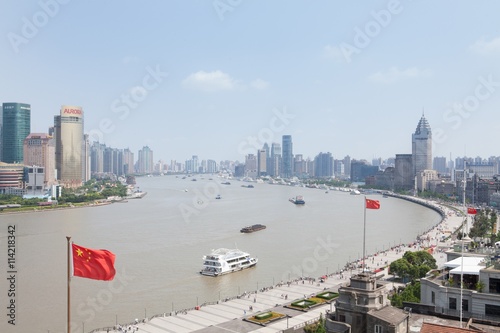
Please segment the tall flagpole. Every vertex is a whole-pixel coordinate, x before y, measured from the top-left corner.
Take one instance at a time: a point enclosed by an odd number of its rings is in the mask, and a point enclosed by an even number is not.
[[[467,227],[468,223],[468,213],[466,207],[466,184],[467,180],[466,173],[466,161],[464,160],[463,183],[464,183],[463,188],[463,208],[465,220],[465,224],[462,225],[462,237],[461,262],[460,285],[460,328],[462,328],[463,306],[462,308],[463,300],[463,270],[464,248],[464,240],[465,234],[464,229]]]
[[[70,247],[70,241],[71,237],[70,236],[66,236],[67,240],[67,333],[70,333],[70,281],[71,277],[70,270],[71,263],[70,258],[70,252],[71,254]]]
[[[365,271],[365,248],[366,230],[366,196],[364,196],[364,217],[363,236],[363,254],[362,269],[362,273],[366,272]]]

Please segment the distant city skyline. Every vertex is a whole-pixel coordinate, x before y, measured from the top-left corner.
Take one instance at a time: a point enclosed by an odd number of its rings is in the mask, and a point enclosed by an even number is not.
[[[320,152],[330,152],[336,160],[347,155],[359,159],[388,158],[413,151],[407,133],[412,133],[423,109],[433,131],[433,156],[488,156],[498,154],[484,141],[497,142],[500,136],[500,35],[497,15],[500,3],[488,0],[479,4],[462,1],[430,3],[410,1],[380,1],[344,4],[327,1],[314,3],[275,1],[234,2],[223,12],[210,2],[168,2],[140,3],[125,1],[94,4],[51,0],[6,3],[0,22],[2,75],[0,101],[31,104],[32,132],[46,133],[61,105],[80,105],[85,111],[85,131],[91,141],[98,141],[111,147],[128,148],[136,154],[144,145],[152,148],[156,160],[184,160],[193,154],[203,159],[244,161],[247,154],[255,154],[266,143],[281,142],[282,135],[293,136],[293,152],[312,159]]]

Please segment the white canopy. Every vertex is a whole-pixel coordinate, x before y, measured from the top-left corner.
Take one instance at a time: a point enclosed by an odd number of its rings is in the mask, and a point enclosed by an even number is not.
[[[444,266],[450,268],[456,268],[462,266],[460,265],[467,266],[475,266],[479,265],[480,262],[484,260],[484,257],[464,257],[462,258],[460,257],[445,263]],[[480,266],[483,267],[485,266]]]
[[[451,270],[450,271],[451,274],[456,274],[458,275],[463,273],[465,275],[479,275],[479,271],[484,268],[485,268],[485,266],[471,265],[464,265],[464,266],[460,266],[455,268]],[[463,267],[463,271],[462,272],[462,267]]]

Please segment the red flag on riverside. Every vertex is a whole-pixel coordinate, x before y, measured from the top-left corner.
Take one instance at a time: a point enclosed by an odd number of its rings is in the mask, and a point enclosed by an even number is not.
[[[369,209],[380,209],[380,202],[378,200],[366,199],[366,208]]]
[[[115,270],[114,266],[115,256],[112,252],[105,250],[97,250],[86,248],[72,243],[73,273],[74,276],[92,279],[108,281],[113,280],[115,274]]]
[[[467,211],[467,213],[473,215],[477,214],[477,210],[474,208],[468,208]]]

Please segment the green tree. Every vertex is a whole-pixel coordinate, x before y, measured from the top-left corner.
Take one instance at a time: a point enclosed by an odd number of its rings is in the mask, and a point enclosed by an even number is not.
[[[391,297],[390,296],[391,305],[398,307],[402,307],[404,302],[420,303],[420,281],[412,281],[412,282],[405,287],[405,288],[400,290]]]
[[[494,229],[497,218],[496,212],[489,209],[490,208],[486,208],[478,211],[478,213],[474,216],[473,220],[473,225],[470,230],[469,235],[471,238],[478,237],[482,238],[487,237],[491,238],[492,242],[496,241],[495,229]]]
[[[431,254],[426,251],[419,251],[415,252],[407,251],[402,258],[395,261],[391,263],[390,268],[391,273],[405,279],[410,278],[408,279],[415,280],[424,276],[432,269],[437,269],[436,261]]]

